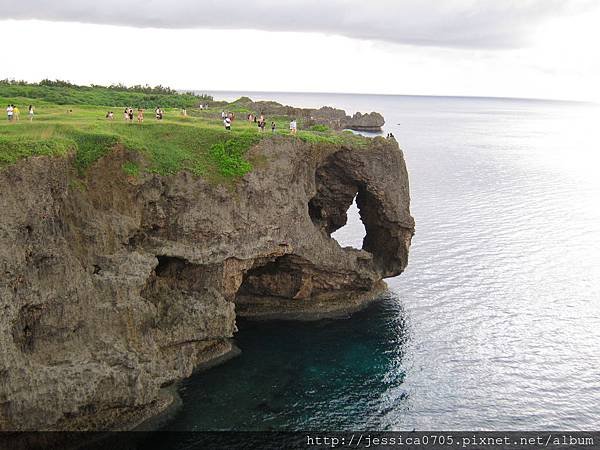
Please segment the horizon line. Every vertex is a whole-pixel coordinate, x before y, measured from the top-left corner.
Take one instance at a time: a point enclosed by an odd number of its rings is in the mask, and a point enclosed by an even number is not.
[[[349,95],[372,96],[399,97],[431,97],[454,98],[477,99],[510,100],[520,100],[529,101],[550,102],[573,103],[596,105],[600,104],[599,102],[588,100],[584,100],[549,98],[523,97],[503,96],[471,95],[430,94],[396,94],[344,92],[310,91],[280,91],[246,90],[208,89],[204,90],[194,89],[175,89],[178,91],[190,91],[198,93],[232,93],[265,94],[290,94],[327,95]]]
[[[573,103],[587,105],[600,105],[600,101],[553,98],[525,97],[507,96],[481,95],[424,94],[375,93],[361,92],[339,92],[317,91],[292,91],[276,90],[272,91],[266,90],[226,89],[208,89],[172,88],[167,85],[166,87],[173,89],[178,92],[211,93],[226,93],[271,94],[288,94],[329,95],[347,95],[370,96],[397,97],[426,97],[433,98],[437,97],[446,98],[451,98],[501,100],[514,100],[563,103]],[[95,82],[84,82],[80,84],[69,80],[61,80],[80,86],[90,87]],[[23,81],[27,83],[39,83],[39,81],[34,81],[23,79],[19,80],[11,77],[8,77],[3,80],[16,81]],[[111,85],[120,84],[129,87],[134,86],[121,81],[116,83],[110,83]],[[99,84],[97,86],[110,87],[110,85],[105,85]]]

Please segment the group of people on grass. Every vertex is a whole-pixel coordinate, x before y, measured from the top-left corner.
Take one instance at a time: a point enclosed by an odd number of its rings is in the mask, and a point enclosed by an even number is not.
[[[8,121],[11,122],[15,121],[15,122],[20,120],[20,109],[16,106],[13,104],[9,104],[6,109],[7,117]],[[34,107],[30,104],[28,109],[29,121],[33,120],[34,114]]]
[[[247,117],[247,121],[256,123],[260,132],[264,132],[266,125],[266,120],[265,116],[262,112],[258,117],[254,114],[250,113]],[[20,120],[20,111],[18,107],[13,104],[9,104],[6,109],[8,121],[11,122]],[[235,117],[235,113],[222,111],[221,116],[225,129],[230,130]],[[123,115],[125,122],[132,123],[135,116],[133,108],[127,106],[124,110]],[[291,119],[289,126],[290,134],[295,135],[297,132],[297,123],[295,119]],[[144,120],[144,109],[138,107],[137,112],[137,120],[140,125]],[[164,112],[159,106],[155,110],[155,116],[157,120],[162,120],[164,116]],[[28,110],[29,121],[33,120],[35,113],[34,105],[29,105]],[[114,111],[108,111],[105,117],[109,120],[114,120]],[[273,120],[271,123],[271,130],[274,134],[276,130],[276,124]],[[181,110],[181,114],[185,117],[187,116],[187,111],[185,108]],[[208,109],[208,104],[203,108]],[[68,110],[69,114],[73,110]]]
[[[264,132],[266,125],[266,120],[264,115],[262,112],[258,118],[255,114],[249,113],[247,116],[247,121],[256,123],[260,132]],[[271,131],[274,133],[276,129],[276,124],[273,120],[271,123]]]
[[[126,107],[123,112],[123,117],[126,123],[133,123],[135,116],[134,109],[130,107]],[[137,123],[142,124],[144,120],[144,108],[137,108]],[[157,120],[162,120],[164,115],[164,111],[158,106],[155,110],[155,116]],[[109,120],[114,120],[114,111],[108,111],[105,117]],[[182,114],[187,115],[187,113],[184,108]]]
[[[264,113],[262,113],[258,116],[250,112],[247,116],[247,121],[252,122],[257,124],[259,132],[264,132],[266,125],[266,119]],[[231,130],[231,127],[235,117],[234,113],[222,111],[221,116],[225,129],[229,131]],[[297,131],[297,123],[295,119],[291,119],[289,127],[291,134],[295,135]],[[273,121],[271,121],[271,130],[274,134],[276,130],[276,123]]]

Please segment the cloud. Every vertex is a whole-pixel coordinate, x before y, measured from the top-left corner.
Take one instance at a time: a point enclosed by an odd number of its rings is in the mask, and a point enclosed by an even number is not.
[[[327,33],[362,39],[370,39],[402,44],[467,48],[516,48],[526,46],[534,28],[548,19],[567,14],[583,12],[594,4],[594,0],[331,0],[68,0],[0,0],[0,19],[32,19],[118,25],[147,28],[169,28],[250,29],[272,31],[303,31]],[[252,43],[268,50],[269,42]],[[199,44],[199,48],[203,45],[217,45],[209,42]],[[133,45],[136,36],[128,35]]]

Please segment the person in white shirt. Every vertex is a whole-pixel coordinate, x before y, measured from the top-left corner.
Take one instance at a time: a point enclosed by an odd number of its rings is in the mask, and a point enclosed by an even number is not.
[[[7,113],[8,121],[12,121],[13,120],[14,110],[14,106],[9,104],[6,109]]]
[[[293,119],[290,123],[290,133],[293,135],[295,135],[297,131],[297,123],[295,119]]]
[[[231,119],[228,117],[226,117],[223,122],[226,130],[231,130]]]

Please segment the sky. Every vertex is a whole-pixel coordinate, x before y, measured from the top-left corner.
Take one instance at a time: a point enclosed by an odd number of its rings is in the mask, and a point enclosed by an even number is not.
[[[84,84],[163,84],[177,89],[255,91],[334,92],[392,94],[493,96],[600,101],[600,46],[600,0],[343,0],[227,0],[103,0],[0,0],[0,25],[4,41],[0,49],[0,77],[34,81],[57,78]]]

